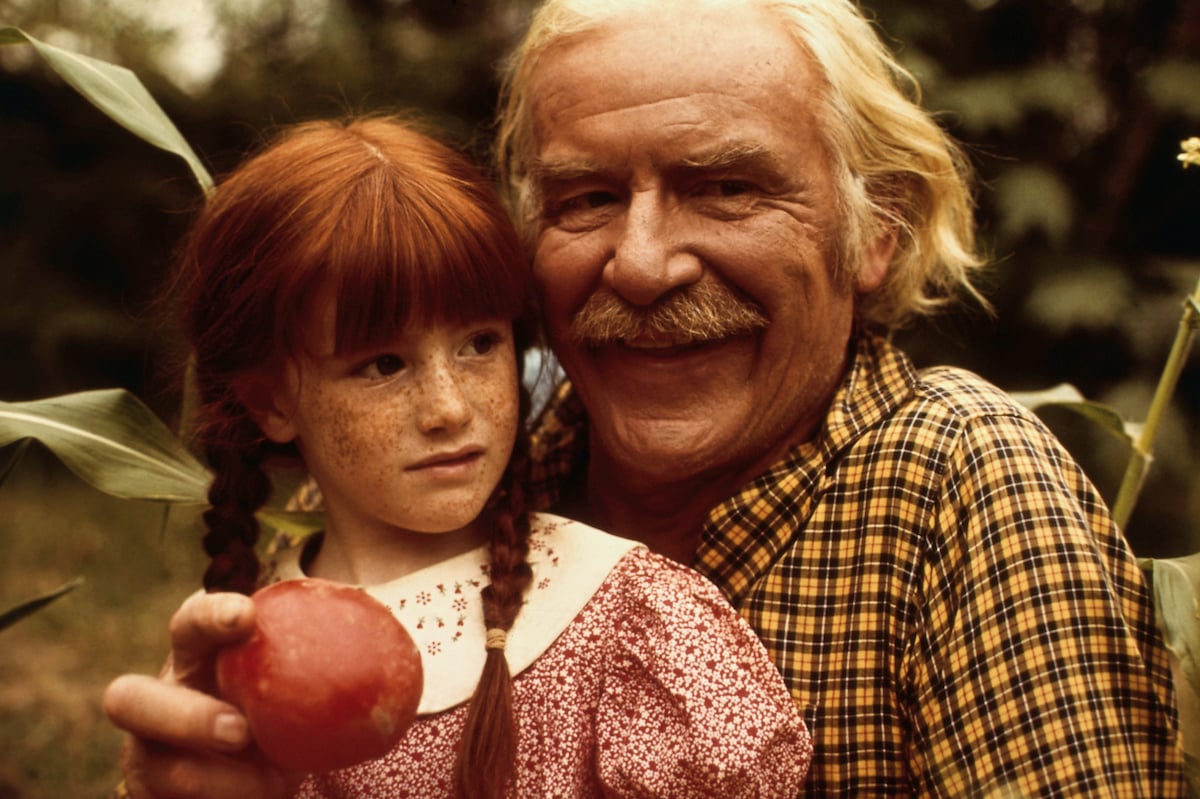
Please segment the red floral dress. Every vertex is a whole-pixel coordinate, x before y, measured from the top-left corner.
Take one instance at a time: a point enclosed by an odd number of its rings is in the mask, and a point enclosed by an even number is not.
[[[634,544],[557,517],[537,516],[530,560],[536,579],[505,649],[514,675],[513,696],[518,725],[518,755],[509,797],[795,797],[811,760],[811,740],[788,691],[758,638],[711,584],[696,573]],[[367,587],[404,622],[422,649],[426,687],[419,717],[397,747],[385,757],[305,780],[298,797],[452,798],[452,772],[468,701],[483,663],[483,635],[478,593],[486,581],[486,555],[481,549],[383,586]],[[297,558],[285,552],[273,567],[272,580],[301,575]]]

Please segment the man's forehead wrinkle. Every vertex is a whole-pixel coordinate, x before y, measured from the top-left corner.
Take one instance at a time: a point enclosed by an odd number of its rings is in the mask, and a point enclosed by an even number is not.
[[[747,103],[746,96],[715,88],[705,89],[690,87],[685,90],[681,90],[626,105],[618,106],[597,112],[594,116],[599,119],[606,115],[654,111],[661,108],[682,109],[681,117],[673,124],[689,124],[700,125],[711,122],[711,115],[714,109],[724,109],[727,104],[743,106]],[[614,88],[631,91],[638,97],[648,90],[634,83],[625,82]],[[730,113],[726,110],[722,113]]]
[[[689,88],[621,105],[619,99],[623,93],[641,97],[649,90],[636,81],[624,80],[616,82],[602,90],[584,95],[556,85],[551,77],[545,86],[544,92],[534,105],[533,119],[543,118],[542,127],[560,124],[567,120],[576,125],[586,122],[595,125],[603,124],[606,119],[628,114],[635,114],[682,104],[685,112],[675,124],[690,124],[701,125],[711,121],[712,110],[728,103],[744,105],[748,102],[744,96],[717,88],[709,89]]]

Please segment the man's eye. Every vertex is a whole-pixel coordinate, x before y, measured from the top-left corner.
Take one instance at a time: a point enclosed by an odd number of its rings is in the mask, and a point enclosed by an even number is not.
[[[600,208],[613,202],[617,199],[612,193],[604,191],[591,191],[574,198],[573,206],[583,208]]]
[[[601,208],[615,201],[615,197],[612,193],[604,191],[590,191],[570,197],[558,203],[556,210],[559,216]]]
[[[737,197],[751,192],[753,188],[752,184],[747,181],[739,180],[715,180],[704,183],[700,188],[700,193],[708,196],[721,197]]]
[[[619,200],[618,196],[612,192],[603,190],[583,192],[561,198],[548,197],[542,217],[549,223],[570,230],[585,230],[600,224]]]
[[[362,371],[363,375],[368,378],[375,379],[390,376],[402,370],[405,366],[404,360],[395,354],[385,354],[377,357],[365,364]]]

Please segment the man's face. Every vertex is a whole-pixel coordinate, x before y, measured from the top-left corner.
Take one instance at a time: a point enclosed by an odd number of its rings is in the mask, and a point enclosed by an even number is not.
[[[830,278],[837,233],[836,191],[814,118],[820,88],[812,65],[777,23],[753,7],[733,10],[703,10],[670,21],[624,20],[545,55],[530,86],[536,142],[534,182],[541,199],[533,262],[553,347],[590,413],[593,456],[638,479],[665,482],[719,472],[749,476],[775,460],[788,445],[812,438],[844,370],[853,312],[853,288]],[[721,319],[736,310],[759,311],[764,320],[727,329],[719,323],[686,334],[666,324],[656,328],[618,327],[614,338],[579,339],[571,330],[584,304],[617,297],[620,307],[644,311],[680,294],[683,304],[696,289],[712,289],[736,303],[715,302]],[[866,270],[857,287],[872,288],[884,266]]]

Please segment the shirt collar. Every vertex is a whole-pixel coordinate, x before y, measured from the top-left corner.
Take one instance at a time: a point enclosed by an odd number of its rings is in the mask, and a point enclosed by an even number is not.
[[[857,338],[854,357],[845,379],[835,394],[821,429],[812,440],[792,447],[780,460],[710,512],[693,565],[721,588],[729,600],[737,607],[782,550],[800,534],[830,481],[834,463],[847,448],[865,432],[889,417],[912,393],[917,376],[906,356],[881,336],[864,335]]]

